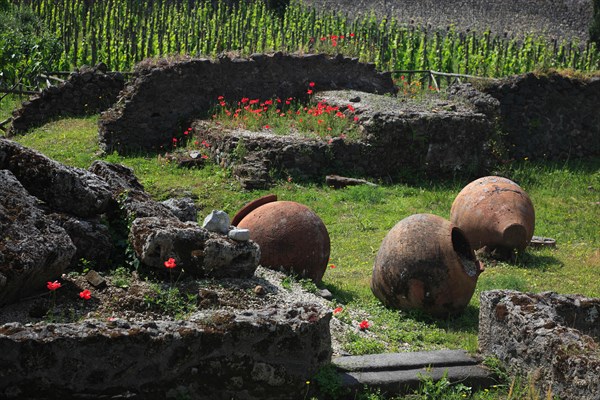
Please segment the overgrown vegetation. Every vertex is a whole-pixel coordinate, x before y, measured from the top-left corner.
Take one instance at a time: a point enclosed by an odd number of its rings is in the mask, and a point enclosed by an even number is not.
[[[62,48],[60,42],[54,34],[49,31],[45,23],[28,7],[17,7],[6,1],[1,1],[0,6],[0,88],[9,88],[15,84],[20,82],[32,84],[40,73],[53,70],[58,64]]]
[[[222,96],[218,97],[218,105],[211,118],[221,126],[232,129],[241,128],[253,131],[266,130],[279,135],[288,135],[292,132],[303,136],[330,140],[334,137],[339,137],[351,140],[358,140],[361,134],[357,124],[359,118],[354,115],[354,108],[351,103],[343,107],[329,105],[325,101],[311,102],[304,104],[293,98],[282,99],[278,98],[262,100],[258,99],[243,98],[232,102]],[[315,86],[315,82],[310,82],[307,92],[311,95]]]
[[[426,69],[494,77],[526,72],[538,68],[570,68],[588,71],[599,68],[600,54],[595,43],[586,43],[548,41],[530,34],[519,40],[508,39],[488,32],[458,32],[451,28],[447,30],[434,30],[405,25],[403,21],[385,18],[378,20],[374,13],[352,20],[332,10],[317,10],[293,0],[284,11],[269,9],[264,1],[240,1],[229,7],[225,2],[198,1],[146,0],[137,1],[123,0],[96,1],[74,0],[29,0],[19,3],[19,9],[24,10],[30,5],[64,47],[59,59],[43,57],[49,69],[68,70],[84,64],[93,65],[101,61],[107,64],[109,69],[125,71],[132,69],[133,65],[144,58],[177,54],[204,55],[214,56],[222,52],[234,52],[242,54],[271,51],[340,53],[357,57],[366,62],[374,62],[380,70],[403,70]]]

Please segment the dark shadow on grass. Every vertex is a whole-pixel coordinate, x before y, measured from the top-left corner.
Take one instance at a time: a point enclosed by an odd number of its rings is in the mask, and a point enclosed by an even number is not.
[[[343,304],[347,304],[351,302],[356,299],[356,295],[353,293],[337,287],[332,284],[322,283],[317,286],[321,289],[325,289],[329,290],[332,294],[335,300]]]
[[[544,272],[549,271],[555,271],[564,268],[564,263],[552,255],[548,255],[536,254],[536,252],[526,251],[528,252],[522,252],[516,256],[515,261],[510,263],[510,265],[514,265],[516,267],[528,269],[537,270]]]
[[[469,304],[461,314],[453,315],[445,319],[441,318],[435,318],[424,312],[419,310],[415,310],[406,312],[407,316],[417,321],[432,325],[434,325],[439,328],[453,332],[478,333],[479,315],[479,308]]]

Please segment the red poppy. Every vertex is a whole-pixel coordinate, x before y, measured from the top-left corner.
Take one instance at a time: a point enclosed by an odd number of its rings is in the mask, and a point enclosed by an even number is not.
[[[313,94],[313,90],[309,90],[311,89],[307,90],[307,94],[312,95]]]
[[[264,128],[265,129],[270,129],[270,126],[269,125],[265,125]]]
[[[332,264],[330,264],[330,268],[336,268],[336,265]],[[332,140],[333,139],[330,139],[330,143]]]
[[[91,299],[91,294],[90,290],[86,289],[79,293],[80,298],[87,300]]]
[[[47,282],[47,287],[50,291],[54,291],[59,288],[61,287],[61,283],[57,282],[59,281],[56,281],[52,282]]]
[[[370,323],[366,320],[364,320],[360,322],[359,327],[361,330],[365,330],[369,328],[370,327]]]
[[[202,155],[201,158],[204,159],[208,159],[208,155]]]
[[[218,100],[220,101],[224,99],[224,96],[220,95],[222,96],[218,96]]]
[[[310,82],[309,84],[309,88],[310,86],[311,88],[315,86],[315,82]]]
[[[352,38],[355,37],[355,33],[351,33],[348,35]]]
[[[333,314],[337,314],[342,312],[343,310],[343,308],[342,307],[338,307],[333,310]]]
[[[169,269],[175,268],[176,266],[176,262],[174,258],[169,258],[168,260],[164,262],[164,266]]]

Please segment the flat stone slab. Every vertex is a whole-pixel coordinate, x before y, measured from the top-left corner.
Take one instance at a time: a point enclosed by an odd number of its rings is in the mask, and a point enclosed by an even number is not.
[[[363,389],[365,385],[373,389],[378,389],[387,394],[402,394],[409,393],[418,388],[423,376],[429,376],[434,380],[440,380],[445,376],[452,383],[459,382],[474,388],[482,388],[489,387],[497,383],[491,371],[481,365],[479,359],[473,357],[463,350],[440,350],[436,351],[410,352],[406,353],[392,353],[372,355],[339,357],[331,360],[340,373],[342,386],[351,390],[352,392]]]

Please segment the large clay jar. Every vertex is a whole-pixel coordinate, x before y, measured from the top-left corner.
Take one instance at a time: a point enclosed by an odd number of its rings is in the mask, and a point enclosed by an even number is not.
[[[535,223],[535,214],[533,205],[528,195],[519,185],[508,179],[495,176],[488,176],[476,180],[464,187],[453,202],[451,210],[451,222],[462,230],[475,250],[484,247],[490,252],[497,250],[500,254],[508,254],[516,250],[524,250],[533,236]]]
[[[473,295],[478,277],[483,267],[477,259],[466,238],[460,230],[444,218],[429,214],[417,214],[406,218],[396,224],[388,233],[384,239],[375,260],[371,284],[371,289],[375,296],[387,306],[404,310],[421,310],[436,317],[446,317],[463,311]]]
[[[330,253],[330,238],[324,223],[313,211],[304,205],[289,201],[275,201],[276,197],[272,195],[257,200],[242,208],[234,218],[233,223],[239,228],[250,229],[250,239],[259,244],[261,253],[260,264],[265,267],[278,270],[282,269],[298,276],[311,279],[317,283],[321,281],[326,269]]]

